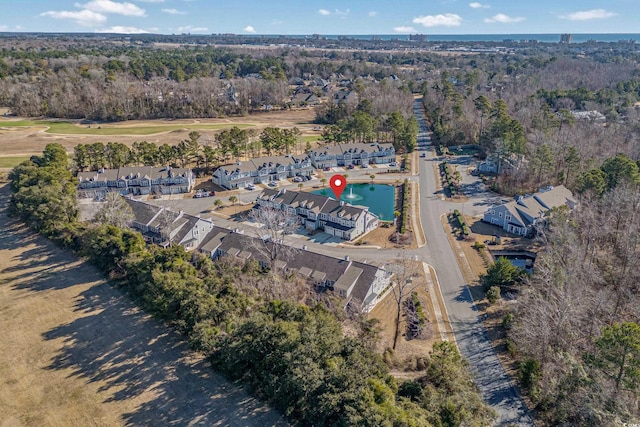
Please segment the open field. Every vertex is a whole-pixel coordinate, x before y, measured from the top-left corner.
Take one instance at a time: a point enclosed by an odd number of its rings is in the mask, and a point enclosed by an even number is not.
[[[3,332],[0,354],[0,425],[5,426],[226,426],[249,426],[286,425],[279,415],[214,373],[204,359],[191,352],[175,333],[136,308],[130,301],[102,280],[101,275],[91,266],[6,217],[4,210],[9,194],[5,185],[0,191],[0,222],[4,225],[0,232],[0,328]]]
[[[5,168],[13,168],[24,161],[30,159],[30,156],[17,156],[13,157],[0,157],[0,169]]]
[[[59,121],[22,120],[16,121],[0,120],[0,128],[31,127],[45,128],[46,133],[54,134],[75,135],[99,135],[103,136],[122,135],[146,135],[183,129],[187,127],[191,130],[216,129],[229,128],[233,126],[229,124],[188,124],[190,123],[171,125],[125,126],[114,124],[86,125],[75,124],[70,122]],[[254,126],[250,124],[239,123],[232,125],[241,128],[248,128]]]
[[[187,138],[190,131],[197,130],[202,136],[201,143],[213,143],[216,135],[220,130],[236,126],[253,129],[258,133],[268,126],[288,128],[298,127],[302,133],[303,143],[316,141],[319,137],[318,125],[313,124],[316,112],[312,109],[297,109],[293,110],[263,112],[241,117],[230,117],[215,119],[194,119],[129,121],[114,123],[92,124],[90,129],[87,125],[78,125],[68,122],[47,120],[41,121],[27,118],[21,119],[8,119],[0,118],[0,152],[4,156],[23,156],[41,153],[46,144],[55,142],[62,144],[70,153],[78,143],[113,142],[123,143],[129,146],[134,142],[143,140],[160,145],[164,144],[175,145]]]

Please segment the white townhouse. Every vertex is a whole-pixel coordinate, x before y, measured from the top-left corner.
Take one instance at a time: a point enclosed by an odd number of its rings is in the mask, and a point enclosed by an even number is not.
[[[212,178],[213,183],[227,189],[243,188],[250,184],[265,184],[272,181],[276,181],[297,176],[309,176],[313,170],[310,158],[306,155],[287,155],[285,156],[273,156],[256,158],[248,161],[237,162],[236,164],[221,166],[215,171]]]
[[[142,167],[124,167],[116,169],[102,169],[95,171],[78,173],[78,198],[90,198],[98,196],[104,196],[107,191],[116,191],[123,195],[129,194],[136,195],[189,193],[192,189],[196,181],[190,168],[178,168],[146,166]]]
[[[390,163],[396,161],[396,154],[393,145],[389,143],[354,143],[352,144],[341,144],[333,146],[327,146],[311,151],[309,155],[313,166],[319,169],[327,167],[347,166],[351,165],[380,164]]]
[[[205,238],[214,228],[213,223],[210,219],[206,219],[187,214],[182,211],[176,212],[165,207],[161,207],[130,199],[125,200],[134,213],[134,218],[131,222],[130,227],[141,232],[147,242],[157,244],[162,246],[181,245],[188,250],[192,250],[200,246]]]
[[[260,195],[257,200],[258,208],[266,207],[282,210],[300,216],[301,224],[308,230],[322,230],[327,233],[345,240],[351,240],[378,227],[379,219],[376,215],[368,211],[368,207],[353,206],[342,201],[337,201],[330,197],[304,192],[288,191],[284,189],[280,190],[266,189]]]

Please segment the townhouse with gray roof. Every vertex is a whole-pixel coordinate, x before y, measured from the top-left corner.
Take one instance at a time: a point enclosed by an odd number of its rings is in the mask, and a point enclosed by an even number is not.
[[[389,143],[375,143],[364,143],[342,144],[331,146],[327,146],[313,150],[309,154],[312,165],[316,168],[321,169],[327,167],[333,167],[355,165],[381,164],[390,163],[396,161],[396,154],[393,145]]]
[[[188,250],[193,250],[202,244],[203,240],[213,229],[213,221],[187,214],[182,211],[177,212],[165,207],[161,207],[126,198],[126,203],[131,207],[134,217],[129,226],[141,232],[147,242],[157,244],[162,246],[181,245]]]
[[[273,181],[277,181],[297,176],[310,176],[313,169],[310,158],[306,155],[289,155],[285,156],[274,156],[255,158],[248,161],[240,161],[234,164],[219,167],[214,173],[212,179],[213,183],[229,190],[239,188],[243,188],[251,184],[265,184]]]
[[[116,169],[103,169],[87,172],[79,172],[77,176],[79,181],[78,190],[78,198],[85,198],[102,197],[109,191],[116,191],[123,195],[176,194],[190,192],[194,186],[195,180],[191,169],[185,168],[172,168],[168,166],[162,167],[146,166],[142,167],[123,167]]]
[[[554,187],[545,187],[538,192],[532,195],[516,196],[515,200],[500,205],[492,206],[486,211],[483,217],[483,221],[500,227],[504,230],[510,233],[523,236],[527,236],[532,232],[534,227],[544,222],[546,217],[551,209],[563,206],[573,209],[577,204],[570,190],[561,185]]]
[[[390,286],[391,274],[382,267],[350,260],[348,256],[342,259],[313,252],[305,248],[290,251],[288,256],[276,261],[278,267],[288,273],[294,273],[307,278],[319,291],[328,290],[336,292],[345,302],[345,308],[349,303],[353,303],[363,312],[370,312],[380,300],[384,291]],[[244,261],[255,260],[264,268],[270,267],[270,261],[265,254],[270,251],[260,250],[266,245],[273,244],[254,237],[248,236],[241,232],[235,232],[215,227],[200,245],[199,251],[214,259],[226,256],[232,256]]]
[[[311,193],[292,191],[284,189],[280,190],[266,189],[257,197],[257,208],[272,208],[285,211],[296,215],[300,218],[302,226],[309,230],[321,230],[333,236],[346,240],[352,240],[376,228],[379,222],[378,216],[370,212],[367,207],[353,206],[343,201],[338,201],[329,197]]]

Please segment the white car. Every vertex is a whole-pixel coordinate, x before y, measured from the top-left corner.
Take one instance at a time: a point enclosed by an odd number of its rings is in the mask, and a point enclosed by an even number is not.
[[[303,182],[304,179],[303,178],[299,176],[295,176],[293,179],[294,182]]]
[[[250,184],[246,186],[246,189],[251,191],[254,190],[255,190],[255,186],[252,184]]]

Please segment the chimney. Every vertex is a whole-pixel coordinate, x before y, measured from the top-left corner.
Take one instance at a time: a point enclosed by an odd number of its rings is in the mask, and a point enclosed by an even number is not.
[[[303,245],[302,250],[307,251],[308,250],[308,246],[307,245]]]
[[[346,261],[350,261],[350,257],[349,255],[345,255],[344,260]]]
[[[340,201],[340,206],[344,206],[345,204],[345,202],[341,200]]]

